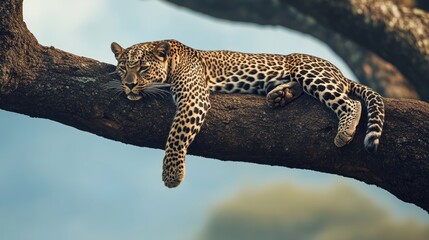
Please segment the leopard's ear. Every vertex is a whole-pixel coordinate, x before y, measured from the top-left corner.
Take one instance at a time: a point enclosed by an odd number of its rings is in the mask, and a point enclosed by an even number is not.
[[[111,47],[112,52],[115,54],[115,57],[118,61],[121,56],[124,50],[118,43],[114,42],[112,42]]]
[[[166,61],[166,60],[170,53],[170,45],[168,42],[164,41],[157,44],[154,49],[154,53],[157,58],[162,61]]]

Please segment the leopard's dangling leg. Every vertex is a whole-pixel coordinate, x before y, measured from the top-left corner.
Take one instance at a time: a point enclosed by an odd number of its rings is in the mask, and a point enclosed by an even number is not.
[[[196,135],[200,130],[210,106],[209,97],[209,91],[201,81],[184,81],[172,87],[173,97],[176,101],[177,107],[176,113],[170,130],[165,149],[165,156],[163,162],[163,167],[162,178],[166,186],[170,188],[177,187],[183,180],[185,176],[185,158],[187,153],[187,149],[194,139]],[[175,91],[175,87],[180,90]]]
[[[289,103],[300,96],[303,92],[302,88],[298,83],[293,81],[294,82],[290,82],[283,84],[277,86],[269,92],[267,93],[266,100],[269,106],[273,108],[282,107]]]

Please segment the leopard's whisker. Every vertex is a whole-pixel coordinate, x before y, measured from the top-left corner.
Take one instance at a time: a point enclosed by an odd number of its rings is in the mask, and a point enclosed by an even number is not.
[[[118,89],[115,93],[115,95],[119,96],[123,93],[124,93],[122,89]]]
[[[159,91],[156,91],[153,93],[160,97],[164,97],[165,96],[163,92]]]
[[[171,92],[165,90],[162,90],[158,91],[158,94],[163,97],[167,96],[171,94]]]
[[[163,96],[159,93],[161,92],[154,91],[153,94],[154,95],[158,97],[162,97]]]
[[[145,88],[149,90],[160,91],[164,91],[169,92],[169,91],[162,88],[163,87],[155,86],[150,86]]]
[[[103,84],[102,87],[104,90],[108,90],[112,89],[117,90],[122,90],[121,84],[120,82],[116,80],[112,80],[107,83]]]
[[[149,83],[149,87],[155,87],[159,88],[164,87],[169,87],[172,85],[167,83],[161,83],[155,82],[150,84]]]
[[[155,97],[155,95],[151,92],[144,92],[145,94],[151,97]]]
[[[149,93],[152,93],[152,95],[157,96],[163,97],[169,94],[170,94],[170,92],[166,90],[152,87],[151,88],[147,88],[143,91]]]

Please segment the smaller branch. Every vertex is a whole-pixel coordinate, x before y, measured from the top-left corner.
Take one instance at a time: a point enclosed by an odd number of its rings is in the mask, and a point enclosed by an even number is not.
[[[352,41],[333,31],[321,25],[313,18],[302,14],[289,5],[283,4],[277,1],[265,1],[255,0],[251,1],[231,0],[220,0],[215,2],[207,0],[169,0],[167,1],[181,6],[219,18],[243,22],[250,22],[265,25],[277,25],[282,26],[308,34],[319,39],[324,42],[343,59],[349,66],[360,82],[373,88],[385,97],[418,99],[420,98],[413,86],[393,65],[387,62],[371,52],[363,48]]]
[[[352,63],[349,63],[350,66],[357,65],[354,69],[357,76],[366,76],[361,78],[358,77],[359,80],[363,79],[362,83],[369,86],[374,89],[378,89],[379,93],[383,96],[395,98],[403,98],[420,99],[419,95],[412,84],[406,79],[402,73],[398,71],[396,67],[374,54],[374,53],[363,50],[354,58],[346,58],[348,63],[348,59],[352,59]],[[348,50],[352,50],[350,47]]]
[[[429,100],[429,87],[427,79],[429,75],[429,14],[419,9],[412,9],[402,6],[398,6],[389,1],[355,0],[339,0],[335,1],[323,0],[283,0],[282,3],[289,4],[295,7],[300,11],[316,19],[322,24],[368,48],[393,64],[400,70],[415,87],[420,96],[424,100]]]

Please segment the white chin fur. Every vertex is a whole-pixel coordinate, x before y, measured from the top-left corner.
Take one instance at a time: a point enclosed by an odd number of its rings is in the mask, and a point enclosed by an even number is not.
[[[127,95],[127,99],[133,101],[137,101],[141,99],[143,97],[139,95]]]

